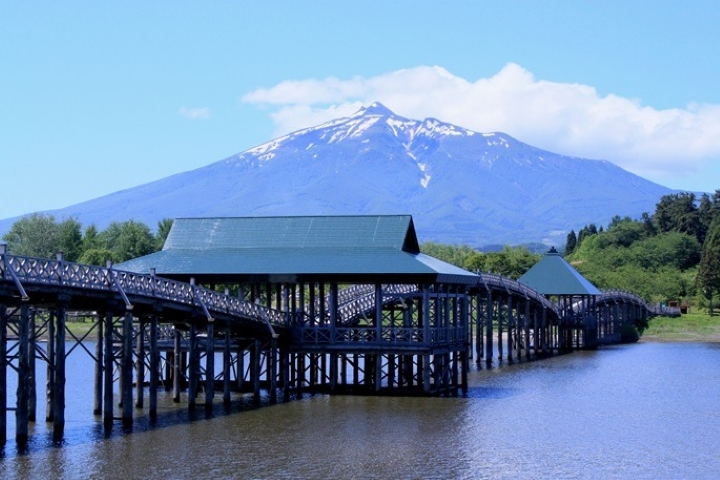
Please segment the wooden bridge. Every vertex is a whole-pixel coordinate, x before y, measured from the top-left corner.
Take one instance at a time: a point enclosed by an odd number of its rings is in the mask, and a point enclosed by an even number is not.
[[[590,297],[549,298],[526,284],[492,274],[467,272],[419,253],[410,217],[361,218],[354,235],[361,237],[369,230],[375,243],[385,227],[387,244],[374,251],[352,244],[329,250],[335,268],[318,267],[317,244],[293,259],[284,245],[264,255],[261,267],[232,268],[232,275],[192,267],[204,286],[173,267],[190,264],[181,238],[196,227],[174,229],[162,253],[122,265],[101,267],[65,262],[60,254],[55,260],[8,255],[0,245],[0,442],[6,442],[9,405],[8,375],[17,374],[15,417],[17,443],[27,443],[30,422],[35,422],[38,397],[35,371],[44,363],[47,370],[46,421],[52,422],[54,439],[62,439],[65,425],[66,357],[74,351],[85,350],[95,361],[93,410],[108,428],[116,421],[131,425],[135,408],[144,408],[146,394],[150,416],[156,416],[158,390],[172,390],[174,400],[195,408],[202,391],[206,408],[220,399],[229,404],[233,395],[251,394],[258,400],[264,391],[272,402],[314,392],[409,395],[454,395],[466,390],[470,360],[535,358],[569,350],[619,342],[621,327],[645,320],[653,313],[641,298],[627,292],[611,291]],[[95,343],[75,336],[66,327],[68,316],[77,314],[89,319]],[[319,242],[327,242],[328,230],[314,218],[288,221],[308,228],[302,241],[308,245],[308,232],[315,232]],[[277,251],[290,257],[280,272],[272,266]],[[359,251],[364,263],[346,262],[350,251]],[[235,257],[233,251],[223,250],[222,269]],[[152,263],[164,267],[162,276],[149,266],[146,273],[136,273]],[[383,265],[366,266],[378,255]],[[310,257],[314,270],[300,263]],[[253,253],[242,250],[243,261]],[[219,292],[218,281],[227,285]],[[401,240],[392,239],[399,231]]]

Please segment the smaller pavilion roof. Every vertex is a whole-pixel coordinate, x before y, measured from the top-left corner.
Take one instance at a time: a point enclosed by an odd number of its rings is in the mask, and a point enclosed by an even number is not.
[[[158,276],[185,280],[192,277],[201,283],[278,282],[330,281],[354,283],[432,283],[473,284],[477,282],[477,275],[421,253],[411,215],[363,215],[356,216],[225,217],[219,218],[181,218],[175,220],[162,251],[117,264],[118,269],[147,273],[154,268]]]
[[[517,280],[544,295],[598,295],[602,292],[572,267],[555,249],[551,248],[547,254],[523,275]]]

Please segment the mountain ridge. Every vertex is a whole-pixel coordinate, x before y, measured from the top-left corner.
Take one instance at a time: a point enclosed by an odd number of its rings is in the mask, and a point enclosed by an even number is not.
[[[540,242],[550,245],[562,245],[568,232],[590,223],[605,224],[615,215],[637,218],[644,212],[652,212],[660,197],[673,191],[624,170],[606,160],[591,160],[557,154],[530,146],[501,132],[479,133],[432,118],[415,120],[396,115],[379,102],[350,115],[285,135],[205,166],[47,213],[59,219],[74,217],[86,227],[92,223],[101,229],[111,222],[135,219],[152,227],[162,218],[216,216],[412,214],[420,240],[480,246],[488,244],[514,244]],[[7,232],[14,218],[0,221],[0,232]]]

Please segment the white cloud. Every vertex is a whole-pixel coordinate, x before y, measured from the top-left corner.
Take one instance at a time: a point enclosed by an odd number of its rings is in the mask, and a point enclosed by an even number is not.
[[[271,106],[277,136],[353,113],[363,105],[379,101],[399,115],[419,119],[432,117],[480,132],[501,131],[529,144],[561,154],[609,160],[634,173],[660,182],[673,176],[697,172],[720,156],[720,105],[689,105],[684,108],[659,110],[642,104],[639,100],[612,95],[602,96],[591,86],[538,80],[527,70],[511,62],[494,76],[471,81],[455,76],[443,68],[423,66],[400,70],[369,78],[358,77],[342,80],[332,77],[322,80],[313,79],[283,82],[273,87],[253,91],[243,97],[243,102]]]
[[[206,119],[210,118],[211,114],[210,109],[206,107],[197,108],[193,108],[181,107],[178,113],[182,116],[192,119]]]

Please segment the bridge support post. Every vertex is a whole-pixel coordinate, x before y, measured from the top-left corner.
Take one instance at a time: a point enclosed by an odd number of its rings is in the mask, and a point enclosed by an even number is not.
[[[145,371],[145,355],[146,357],[144,331],[146,327],[146,323],[142,318],[139,319],[138,330],[136,340],[136,350],[135,367],[136,371],[135,394],[135,408],[144,408],[144,393]]]
[[[30,373],[28,360],[29,354],[29,305],[23,304],[20,309],[21,313],[18,331],[18,350],[17,372],[18,376],[16,414],[16,441],[19,445],[23,446],[27,445],[29,428],[28,411]]]
[[[518,320],[513,313],[513,307],[512,296],[508,294],[507,299],[507,360],[512,362],[514,352],[517,356],[519,353],[517,349],[517,339],[519,331],[518,324]]]
[[[104,359],[103,355],[104,333],[104,324],[103,319],[99,314],[95,318],[97,333],[97,337],[95,349],[95,354],[96,360],[94,368],[94,388],[93,415],[102,415],[103,387],[103,365]]]
[[[223,337],[224,341],[223,358],[223,403],[225,406],[229,406],[231,402],[231,343],[230,328],[229,325],[225,329]]]
[[[103,364],[104,384],[103,405],[104,403],[103,415],[105,429],[111,427],[113,420],[114,407],[113,396],[113,369],[114,363],[113,340],[113,325],[114,321],[112,311],[106,311],[104,321],[105,325],[104,334],[104,351]]]
[[[497,343],[498,349],[498,359],[501,360],[503,356],[503,327],[504,329],[503,320],[503,312],[502,299],[499,298],[497,307],[498,327],[498,339]]]
[[[28,411],[28,418],[29,422],[35,422],[37,415],[37,392],[36,377],[37,379],[36,364],[37,333],[36,320],[37,313],[35,309],[30,312],[29,323],[29,337],[28,362],[30,379],[29,386]]]
[[[131,311],[127,311],[123,319],[123,334],[122,353],[121,376],[121,392],[122,414],[122,422],[124,427],[131,427],[133,419],[133,401],[132,396],[133,364],[132,360],[133,348],[133,316]]]
[[[159,383],[158,379],[159,373],[160,353],[158,347],[158,315],[154,312],[150,320],[149,342],[150,352],[150,367],[149,400],[149,415],[152,420],[157,419],[157,395]]]
[[[484,322],[485,320],[486,333],[485,337],[486,343],[486,349],[485,353],[486,363],[488,366],[492,363],[492,359],[494,354],[493,349],[493,344],[494,340],[493,335],[493,307],[492,292],[488,289],[485,305],[486,312]]]
[[[7,402],[8,398],[7,391],[7,368],[8,364],[7,357],[7,309],[5,305],[0,305],[0,447],[5,445],[7,438]]]
[[[205,391],[205,405],[206,409],[211,409],[214,397],[215,358],[214,337],[214,322],[209,320],[207,327],[206,348]]]
[[[181,351],[181,331],[174,327],[173,348],[173,384],[172,388],[173,392],[173,402],[177,404],[180,400],[181,382],[181,368],[180,368],[182,352]]]
[[[270,403],[273,404],[277,403],[277,378],[278,370],[277,363],[278,359],[276,339],[271,339],[268,351],[268,365],[267,369],[268,375],[268,387],[270,391]]]
[[[54,357],[55,371],[53,386],[53,440],[60,441],[64,435],[65,417],[65,385],[66,381],[65,368],[65,362],[66,358],[65,349],[65,327],[66,313],[65,306],[63,305],[57,309],[56,320],[55,353]],[[64,302],[68,301],[65,298]]]
[[[199,354],[198,347],[197,328],[195,324],[191,322],[189,334],[189,350],[188,354],[189,358],[188,363],[188,407],[192,410],[196,406],[199,371]]]
[[[252,350],[251,367],[251,375],[253,383],[253,394],[255,403],[260,401],[260,392],[261,356],[261,341],[256,339],[254,342],[254,346]]]

